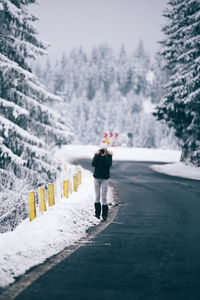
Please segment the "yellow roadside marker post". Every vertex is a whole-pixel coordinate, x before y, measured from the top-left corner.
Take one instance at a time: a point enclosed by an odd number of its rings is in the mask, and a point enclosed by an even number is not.
[[[73,189],[76,193],[77,191],[77,175],[76,173],[73,177]]]
[[[54,205],[55,204],[54,197],[54,184],[48,184],[48,201],[49,207]]]
[[[69,190],[72,195],[72,184],[70,180],[69,182]]]
[[[78,170],[78,183],[80,186],[81,182],[81,170]]]
[[[36,210],[35,199],[35,195],[34,191],[30,191],[32,192],[29,192],[29,220],[32,221],[36,216]]]
[[[38,192],[39,196],[39,210],[42,212],[46,211],[46,207],[45,196],[45,188],[43,187],[39,187],[39,194]]]
[[[64,180],[63,183],[63,196],[66,198],[70,197],[69,196],[69,181],[68,180]]]

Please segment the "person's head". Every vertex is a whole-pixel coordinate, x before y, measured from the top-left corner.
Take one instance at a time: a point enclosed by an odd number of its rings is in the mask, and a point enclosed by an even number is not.
[[[102,139],[100,143],[100,149],[107,149],[107,144],[106,139]]]

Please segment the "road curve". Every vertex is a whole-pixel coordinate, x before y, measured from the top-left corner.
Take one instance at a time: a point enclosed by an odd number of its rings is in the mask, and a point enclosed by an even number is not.
[[[20,294],[16,299],[21,300],[51,299],[82,300],[108,300],[120,299],[131,300],[200,300],[200,182],[175,177],[171,177],[153,172],[149,167],[150,163],[132,162],[114,162],[111,174],[111,183],[116,191],[120,207],[116,218],[108,227],[89,242],[85,244],[66,259],[48,271]],[[77,162],[87,168],[91,169],[89,160]]]

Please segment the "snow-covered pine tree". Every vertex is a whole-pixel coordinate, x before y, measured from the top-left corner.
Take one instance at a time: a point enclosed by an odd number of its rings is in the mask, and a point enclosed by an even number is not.
[[[149,56],[146,52],[144,48],[144,45],[142,40],[141,39],[136,50],[133,54],[131,58],[131,61],[132,69],[134,69],[135,76],[133,84],[134,89],[136,94],[138,94],[142,93],[142,94],[147,96],[148,91],[148,87],[149,83],[147,79],[147,75],[150,70],[150,60]]]
[[[98,83],[99,88],[101,91],[101,93],[105,94],[105,100],[109,102],[110,96],[110,91],[111,87],[116,80],[116,64],[114,54],[112,48],[106,44],[103,44],[99,46],[98,50],[100,54],[99,57],[100,57],[99,66],[99,70],[97,70],[98,79],[99,85]]]
[[[197,0],[172,0],[168,2],[168,6],[164,13],[164,15],[168,21],[166,25],[162,27],[166,38],[161,42],[162,46],[162,54],[166,61],[166,67],[171,74],[170,79],[165,88],[163,104],[158,107],[156,114],[159,119],[165,119],[169,126],[174,127],[176,136],[180,138],[182,142],[182,160],[186,162],[190,162],[200,167],[200,2]]]
[[[70,126],[66,125],[67,122],[52,110],[49,106],[61,99],[49,93],[45,89],[39,82],[36,76],[32,74],[30,66],[31,59],[35,59],[37,55],[45,53],[46,45],[37,39],[37,31],[33,24],[36,19],[27,9],[27,5],[36,1],[34,0],[3,0],[0,4],[0,18],[1,22],[0,33],[0,37],[1,41],[0,46],[0,171],[2,175],[0,185],[2,190],[4,185],[11,181],[11,173],[20,178],[25,178],[29,182],[31,186],[37,186],[38,184],[47,180],[53,180],[56,176],[58,165],[52,158],[50,154],[50,149],[56,145],[66,144],[71,141],[72,137]]]
[[[96,94],[89,107],[89,114],[87,122],[87,141],[91,144],[99,144],[99,142],[103,137],[104,132],[105,128],[106,114],[106,103],[104,98],[103,97],[103,93],[100,89]]]
[[[150,102],[159,103],[162,90],[162,84],[165,79],[165,75],[161,69],[159,63],[151,66],[148,55],[144,49],[142,42],[140,42],[138,48],[131,57],[127,55],[125,47],[122,46],[118,58],[114,53],[111,47],[106,44],[103,44],[93,48],[90,54],[86,54],[82,49],[73,49],[69,55],[62,57],[54,67],[49,71],[49,67],[44,70],[41,74],[42,82],[47,83],[49,88],[55,86],[56,79],[58,81],[56,85],[57,89],[52,89],[55,93],[62,96],[63,100],[62,105],[57,105],[57,109],[66,115],[72,116],[72,120],[77,140],[77,141],[85,144],[98,142],[102,137],[103,129],[107,132],[112,131],[120,132],[120,135],[127,136],[127,133],[134,133],[133,146],[139,146],[158,147],[162,144],[166,147],[176,143],[171,143],[172,137],[167,144],[170,131],[165,124],[159,124],[151,114],[147,117],[146,128],[150,125],[152,129],[151,134],[156,134],[156,138],[148,138],[149,133],[147,129],[143,130],[141,121],[146,110],[143,106],[143,102],[152,106]],[[51,73],[48,83],[44,80],[42,74]],[[96,126],[101,127],[101,131],[95,130]],[[100,103],[100,108],[97,103],[97,98]],[[99,107],[100,113],[96,112]]]
[[[118,61],[118,67],[117,80],[121,94],[124,96],[126,96],[129,91],[131,90],[132,86],[132,71],[130,68],[130,61],[128,57],[127,56],[126,50],[124,45],[123,44],[120,50]]]
[[[159,53],[156,53],[155,58],[154,56],[154,61],[152,65],[152,69],[153,75],[151,79],[150,93],[152,100],[153,103],[156,104],[160,104],[162,100],[164,93],[163,88],[167,83],[169,79],[170,75],[165,65],[165,60],[163,56]]]

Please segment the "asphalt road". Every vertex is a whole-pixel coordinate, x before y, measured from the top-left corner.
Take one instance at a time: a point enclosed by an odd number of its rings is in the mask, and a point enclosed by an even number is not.
[[[122,299],[141,300],[195,300],[200,299],[200,182],[162,175],[154,172],[148,168],[149,163],[126,162],[115,162],[111,171],[112,177],[111,183],[116,190],[120,207],[116,218],[108,227],[89,242],[85,244],[67,258],[54,267],[33,283],[18,296],[16,300],[42,300],[46,299],[83,300],[118,300]],[[85,167],[91,168],[88,160],[80,163]]]

